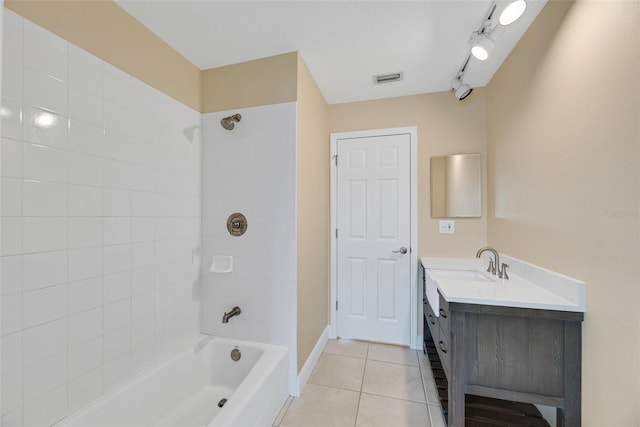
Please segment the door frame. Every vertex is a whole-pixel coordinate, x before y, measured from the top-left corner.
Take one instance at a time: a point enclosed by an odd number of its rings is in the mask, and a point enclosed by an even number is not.
[[[409,135],[410,139],[410,246],[410,335],[409,340],[411,348],[418,349],[418,344],[422,342],[417,335],[418,327],[418,308],[419,300],[417,290],[418,235],[417,228],[417,126],[379,129],[349,132],[330,133],[330,158],[331,162],[330,173],[330,305],[329,309],[330,313],[329,338],[337,338],[337,315],[336,311],[337,291],[337,247],[335,233],[337,225],[337,169],[335,159],[337,152],[337,144],[339,139],[362,138],[396,135]]]

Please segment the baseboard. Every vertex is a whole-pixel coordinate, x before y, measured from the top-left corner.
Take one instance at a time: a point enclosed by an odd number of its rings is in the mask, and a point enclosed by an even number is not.
[[[418,335],[416,339],[416,346],[412,349],[417,350],[422,350],[423,348],[423,335]]]
[[[298,393],[293,396],[299,396],[302,392],[323,350],[328,340],[329,332],[329,326],[327,326],[319,338],[310,354],[307,359],[303,367],[298,375]]]

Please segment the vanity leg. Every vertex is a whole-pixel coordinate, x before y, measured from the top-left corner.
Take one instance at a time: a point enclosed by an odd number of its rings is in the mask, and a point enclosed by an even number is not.
[[[466,351],[464,343],[464,313],[451,313],[451,332],[450,357],[451,364],[448,395],[448,425],[455,427],[465,427],[465,390],[466,376],[465,357]]]
[[[568,427],[581,426],[581,330],[582,324],[579,322],[565,321],[565,342],[564,375],[565,405],[564,409],[558,409],[558,426]]]

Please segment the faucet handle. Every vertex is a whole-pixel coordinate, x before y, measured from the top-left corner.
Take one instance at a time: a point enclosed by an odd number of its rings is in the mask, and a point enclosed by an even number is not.
[[[502,279],[509,279],[507,272],[507,268],[510,266],[505,263],[502,263],[501,267],[499,270],[499,278]]]

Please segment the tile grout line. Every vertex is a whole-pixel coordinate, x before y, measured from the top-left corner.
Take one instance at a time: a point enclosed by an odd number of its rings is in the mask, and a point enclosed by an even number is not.
[[[358,396],[358,401],[356,409],[356,416],[354,422],[354,427],[358,426],[357,425],[358,418],[360,409],[360,405],[363,392],[362,393],[364,381],[367,366],[370,344],[371,343],[367,342],[367,350],[364,361],[365,360],[362,379]]]

